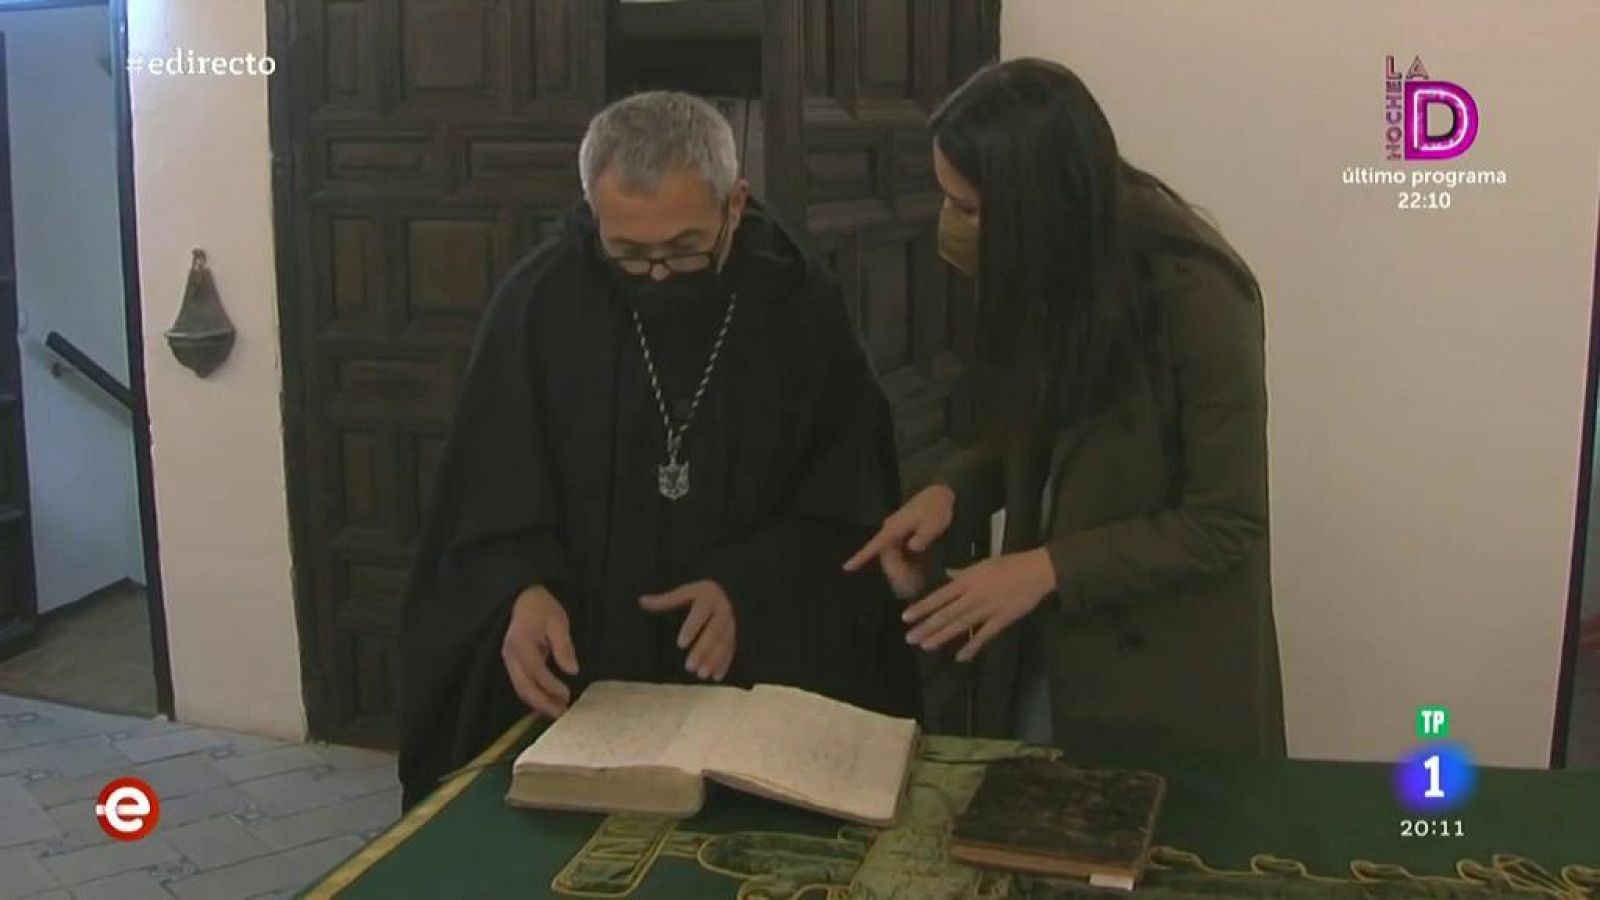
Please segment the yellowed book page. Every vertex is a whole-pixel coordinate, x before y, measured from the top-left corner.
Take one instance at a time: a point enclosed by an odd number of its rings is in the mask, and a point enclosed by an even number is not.
[[[685,723],[663,754],[664,764],[689,772],[702,773],[707,769],[718,748],[730,735],[738,732],[742,718],[750,705],[752,693],[745,689],[706,685],[688,687],[689,691],[697,692],[697,698]]]
[[[625,682],[599,682],[589,687],[574,705],[517,758],[513,770],[544,767],[598,769],[637,767],[668,767],[698,774],[703,771],[710,747],[718,743],[742,706],[748,691],[720,686],[666,685]]]
[[[916,734],[916,723],[863,710],[815,694],[788,687],[761,685],[750,692],[744,713],[718,749],[708,770],[763,789],[771,796],[857,820],[880,822],[894,818]]]

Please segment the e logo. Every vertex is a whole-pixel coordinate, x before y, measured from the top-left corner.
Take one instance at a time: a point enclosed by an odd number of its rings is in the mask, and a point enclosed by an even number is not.
[[[158,824],[160,807],[158,797],[148,784],[138,778],[117,778],[102,789],[95,806],[95,814],[106,834],[115,841],[137,841],[150,834]]]

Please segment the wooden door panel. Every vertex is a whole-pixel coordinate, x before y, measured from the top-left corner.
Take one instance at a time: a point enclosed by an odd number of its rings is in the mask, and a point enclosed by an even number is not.
[[[508,201],[544,203],[553,195],[570,196],[578,187],[576,157],[581,131],[495,125],[437,124],[431,127],[374,128],[370,123],[338,123],[320,125],[315,142],[305,147],[306,167],[313,196],[377,199],[415,198],[448,203],[484,203],[501,205]]]
[[[400,107],[427,109],[438,106],[449,106],[464,114],[478,107],[493,110],[509,88],[507,58],[511,36],[509,7],[492,0],[396,0],[384,12],[395,15],[402,53],[391,59],[400,89]]]
[[[528,119],[536,113],[543,124],[580,125],[595,111],[595,99],[604,95],[604,48],[608,10],[606,2],[567,0],[273,0],[271,5],[296,42],[293,73],[299,114],[321,121],[380,117],[394,121],[476,121],[488,117]],[[286,59],[281,44],[275,59]]]
[[[973,293],[967,279],[954,275],[937,255],[936,226],[942,198],[933,175],[927,117],[944,96],[995,52],[991,29],[996,9],[992,0],[767,0],[768,38],[775,41],[767,72],[800,71],[800,79],[768,80],[767,170],[803,173],[798,181],[774,184],[769,196],[781,215],[803,225],[842,281],[849,305],[893,405],[903,485],[908,493],[921,488],[971,427],[971,407],[962,379],[972,352]],[[925,723],[933,730],[959,732],[969,727],[970,689],[965,670],[942,657],[922,656]]]
[[[428,130],[386,131],[358,128],[324,131],[322,139],[309,148],[313,188],[330,188],[347,193],[389,196],[407,192],[429,197],[445,186],[448,175],[446,163],[434,142],[434,133]]]
[[[302,62],[297,56],[297,72],[306,74],[307,93],[295,98],[296,105],[307,104],[325,115],[345,111],[355,114],[375,114],[379,105],[376,11],[384,0],[357,0],[353,2],[331,2],[323,4],[295,3],[292,8],[297,18],[299,35],[310,48],[327,48],[327,52],[305,55]]]
[[[800,181],[775,194],[780,213],[802,224],[841,278],[851,310],[893,403],[905,484],[909,491],[923,485],[950,444],[949,399],[964,367],[950,345],[948,276],[936,253],[935,231],[941,199],[932,172],[926,117],[949,88],[951,3],[946,0],[769,0],[767,22],[777,57],[798,67],[802,77],[768,86],[768,104],[778,118],[775,135],[795,135],[793,140],[769,140],[769,168],[800,173]]]
[[[545,135],[525,129],[519,131],[479,129],[458,133],[459,149],[454,159],[460,173],[459,196],[469,200],[509,199],[538,204],[553,196],[576,196],[580,186],[576,166],[580,134],[573,132],[561,132]]]
[[[303,654],[307,657],[309,718],[315,737],[388,746],[394,741],[399,606],[412,546],[442,448],[476,326],[498,277],[515,259],[548,234],[578,195],[577,146],[588,119],[604,102],[606,4],[587,0],[274,0],[274,54],[285,77],[273,81],[274,141],[280,221],[280,293],[286,367],[286,426]]]

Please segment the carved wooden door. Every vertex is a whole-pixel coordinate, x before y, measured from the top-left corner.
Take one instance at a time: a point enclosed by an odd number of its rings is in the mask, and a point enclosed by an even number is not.
[[[608,4],[594,0],[271,0],[272,52],[279,65],[272,100],[289,484],[306,700],[314,737],[382,747],[393,743],[399,605],[411,549],[477,320],[499,274],[546,232],[578,195],[575,152],[588,118],[604,103]]]
[[[587,119],[603,104],[617,6],[608,0],[269,0],[272,54],[279,65],[271,86],[290,510],[295,550],[297,606],[310,730],[318,738],[383,746],[393,742],[398,610],[410,551],[480,311],[499,273],[543,236],[577,195],[576,149]],[[893,397],[907,486],[918,486],[950,445],[969,300],[937,258],[933,233],[939,204],[923,119],[936,102],[993,48],[990,32],[977,27],[990,0],[758,0],[763,3],[762,58],[766,198],[779,214],[807,230],[843,280],[853,311]]]
[[[795,174],[767,180],[770,202],[791,221],[803,224],[842,281],[851,308],[892,402],[905,493],[919,490],[969,426],[970,406],[961,377],[972,354],[972,294],[970,280],[953,275],[937,254],[936,225],[942,197],[933,175],[926,117],[951,90],[996,53],[997,4],[991,0],[767,0],[764,39],[771,42],[766,73],[799,72],[799,77],[766,80],[768,171]],[[920,655],[925,727],[954,734],[971,730],[972,688],[969,671],[946,655]],[[964,559],[968,541],[983,539],[970,533],[949,536],[954,559]]]
[[[768,201],[788,220],[805,228],[843,283],[848,302],[894,405],[903,478],[908,492],[922,486],[939,460],[949,452],[955,427],[953,395],[964,367],[956,339],[971,293],[956,286],[936,250],[936,220],[942,199],[933,176],[926,116],[978,62],[958,56],[971,43],[953,40],[954,25],[976,14],[976,4],[938,0],[767,0],[765,13]]]

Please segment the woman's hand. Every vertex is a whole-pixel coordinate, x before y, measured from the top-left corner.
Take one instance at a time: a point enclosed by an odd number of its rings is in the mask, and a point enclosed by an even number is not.
[[[919,645],[925,651],[934,651],[961,634],[971,635],[956,656],[958,661],[967,662],[1004,629],[1033,611],[1042,599],[1055,589],[1057,581],[1052,562],[1043,547],[1029,551],[993,557],[961,570],[951,570],[951,582],[908,608],[902,618],[913,626],[907,637],[907,643]]]
[[[929,547],[949,529],[953,516],[955,496],[953,489],[943,485],[933,485],[919,492],[886,519],[878,533],[844,565],[845,571],[856,571],[875,558],[880,560],[889,582],[899,598],[908,599],[921,591],[926,583],[925,554]]]

